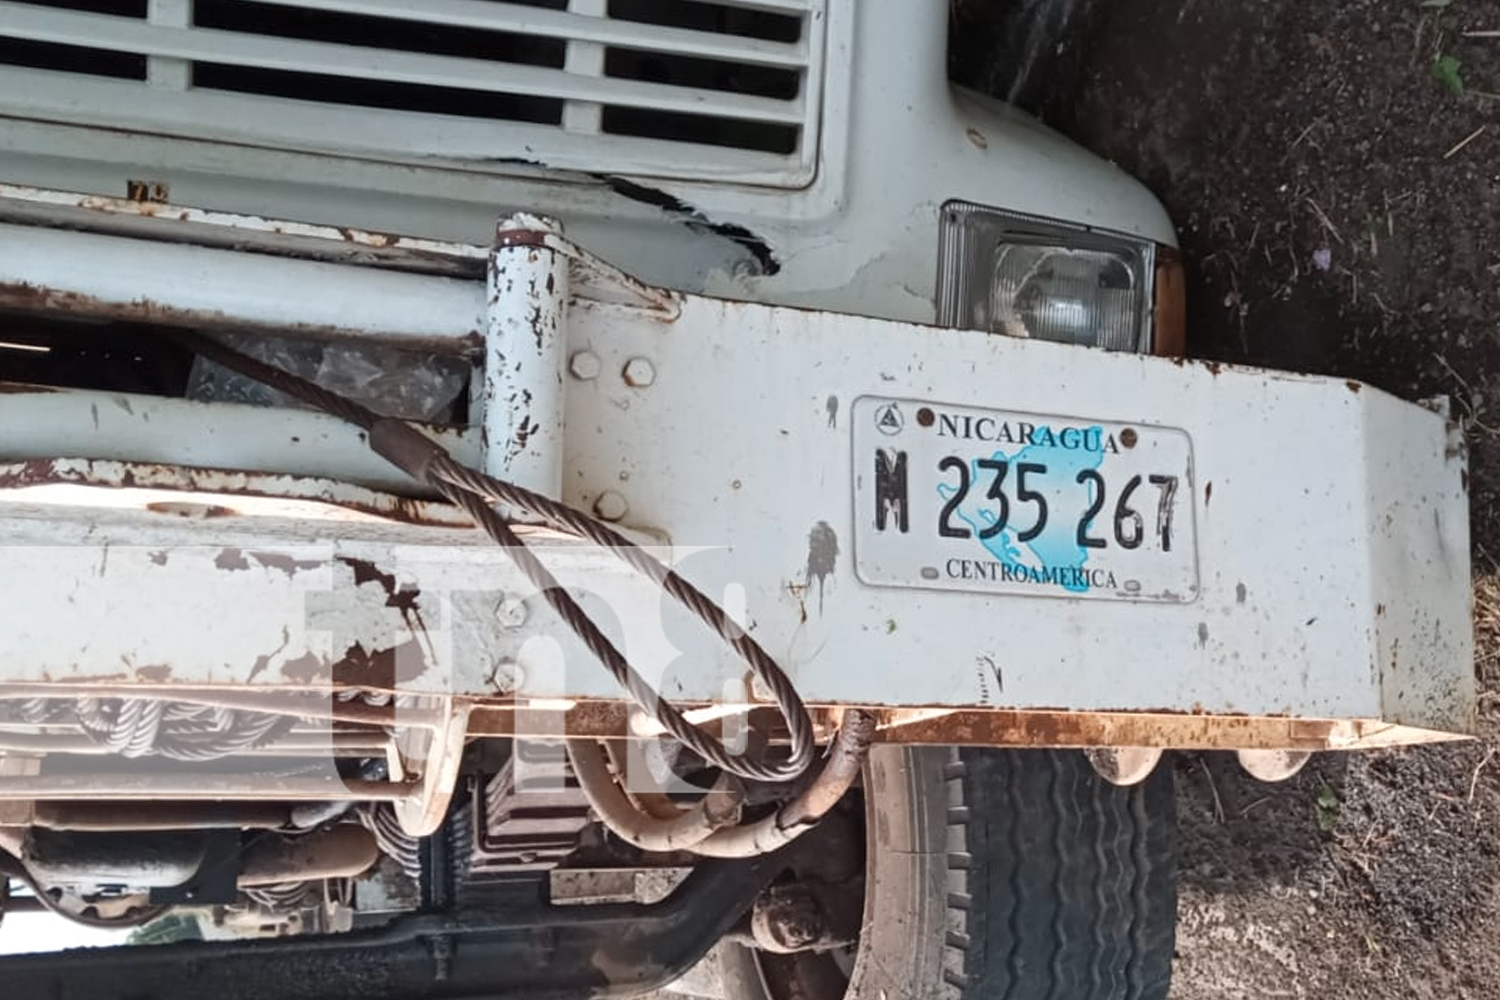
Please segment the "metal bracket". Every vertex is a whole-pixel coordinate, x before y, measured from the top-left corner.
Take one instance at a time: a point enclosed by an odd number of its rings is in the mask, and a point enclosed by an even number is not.
[[[151,888],[148,899],[152,905],[190,904],[195,905],[228,904],[235,902],[238,897],[237,881],[240,867],[240,831],[232,829],[218,829],[205,832],[204,838],[204,852],[197,871],[188,881],[176,886]]]

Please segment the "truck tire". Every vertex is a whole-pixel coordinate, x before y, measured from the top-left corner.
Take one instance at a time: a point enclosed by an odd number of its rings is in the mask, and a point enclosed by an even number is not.
[[[1175,939],[1177,842],[1171,768],[1161,765],[1143,783],[1123,789],[1100,780],[1082,752],[876,746],[866,769],[867,856],[864,925],[850,978],[834,982],[826,956],[769,956],[737,945],[722,950],[725,997],[735,1000],[835,1000],[838,996],[914,1000],[1165,1000]]]

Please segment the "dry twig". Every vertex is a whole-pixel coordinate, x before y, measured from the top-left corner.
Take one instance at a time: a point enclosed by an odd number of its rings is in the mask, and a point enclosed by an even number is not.
[[[1214,801],[1214,813],[1216,824],[1221,825],[1225,822],[1225,813],[1220,795],[1217,788],[1216,783],[1204,757],[1198,756],[1198,763],[1206,778]]]
[[[1477,785],[1481,772],[1494,756],[1497,749],[1492,745],[1487,748],[1485,754],[1475,767],[1472,774],[1466,801],[1471,804],[1476,796]]]
[[[1487,130],[1487,125],[1481,125],[1466,137],[1460,141],[1450,149],[1443,155],[1442,159],[1446,160],[1452,157],[1476,139]]]
[[[1311,197],[1303,199],[1311,209],[1318,220],[1329,232],[1340,245],[1346,245],[1338,229],[1315,201]]]

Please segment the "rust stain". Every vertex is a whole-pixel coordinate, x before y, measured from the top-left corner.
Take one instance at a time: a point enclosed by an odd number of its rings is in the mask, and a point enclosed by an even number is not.
[[[1213,485],[1212,481],[1208,481],[1205,485],[1205,508],[1209,505],[1212,495]]]
[[[1362,384],[1353,380],[1346,380],[1345,384],[1351,393],[1358,394],[1363,388]]]
[[[62,483],[112,488],[128,487],[187,493],[208,493],[323,503],[383,518],[415,524],[452,527],[460,526],[446,507],[425,500],[374,491],[360,491],[348,495],[330,492],[331,484],[314,478],[198,467],[186,467],[146,463],[122,463],[111,461],[35,459],[0,465],[0,489]],[[227,507],[218,512],[222,517],[235,512]],[[159,512],[174,513],[170,508],[158,508]]]
[[[395,246],[401,242],[401,238],[393,234],[383,232],[358,229],[350,227],[338,227],[337,232],[348,242],[364,246],[380,249],[385,249]]]
[[[109,215],[128,215],[146,219],[186,222],[205,223],[232,233],[241,228],[290,237],[305,242],[345,244],[360,248],[361,257],[381,259],[397,259],[406,264],[423,264],[423,270],[441,273],[482,274],[483,260],[452,254],[453,245],[419,238],[409,238],[376,231],[280,221],[253,214],[233,216],[141,200],[123,199],[94,195],[76,197],[73,204],[83,210]],[[170,190],[162,183],[138,180],[127,183],[127,194],[165,200]],[[313,247],[313,253],[333,256],[323,247]]]
[[[165,664],[144,665],[133,669],[138,680],[156,683],[163,683],[169,680],[172,674],[171,666]]]
[[[34,385],[23,383],[0,381],[0,395],[14,394],[21,395],[56,393],[61,390],[54,387]]]
[[[153,512],[187,518],[218,518],[238,516],[238,511],[222,505],[169,501],[153,501],[145,504],[145,509]],[[134,486],[133,482],[125,485]]]
[[[36,485],[53,481],[53,472],[57,463],[49,459],[33,459],[6,465],[0,472],[0,488],[15,488]]]
[[[232,317],[218,310],[184,309],[147,298],[139,298],[129,301],[109,301],[75,292],[43,287],[27,282],[0,282],[0,307],[31,313],[57,312],[139,323],[214,329],[229,332],[263,332],[263,325]],[[328,324],[292,323],[279,326],[277,333],[282,336],[312,338],[346,338],[362,335],[360,330]],[[418,351],[451,349],[451,340],[440,336],[405,340],[402,346]],[[471,351],[482,347],[466,337],[465,342]]]
[[[126,199],[137,204],[137,212],[144,217],[153,217],[160,211],[156,206],[164,204],[169,200],[170,190],[168,184],[164,182],[138,179],[128,179],[126,183]]]
[[[1190,712],[1158,710],[1077,713],[1051,708],[1023,709],[959,709],[931,718],[902,719],[907,710],[885,710],[878,741],[913,744],[952,744],[1031,747],[1160,746],[1215,748],[1245,746],[1283,747],[1290,744],[1319,750],[1326,746],[1334,724],[1325,720],[1297,720],[1275,715],[1253,716],[1236,713],[1209,714],[1198,704]]]

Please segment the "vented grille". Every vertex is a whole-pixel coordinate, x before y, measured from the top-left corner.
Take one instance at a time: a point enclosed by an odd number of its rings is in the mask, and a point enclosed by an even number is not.
[[[815,166],[822,71],[823,0],[62,0],[0,2],[0,114],[283,148],[375,156],[404,162],[463,161],[482,169],[518,162],[610,173],[712,178],[791,186],[807,182]]]

